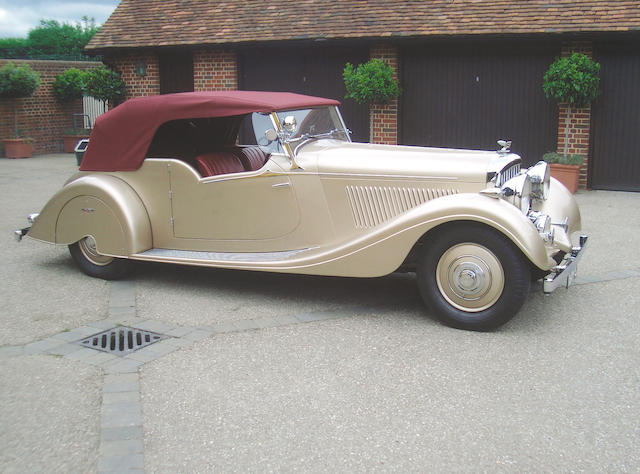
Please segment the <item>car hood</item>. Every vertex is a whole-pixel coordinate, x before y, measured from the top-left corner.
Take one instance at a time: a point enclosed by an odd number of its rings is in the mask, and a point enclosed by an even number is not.
[[[467,150],[408,146],[398,146],[343,142],[334,140],[319,140],[303,146],[298,152],[296,160],[300,166],[306,169],[313,167],[318,173],[379,175],[405,177],[429,177],[454,180],[460,182],[487,183],[487,173],[495,169],[497,163],[518,159],[517,155],[510,154],[506,156],[490,151]]]

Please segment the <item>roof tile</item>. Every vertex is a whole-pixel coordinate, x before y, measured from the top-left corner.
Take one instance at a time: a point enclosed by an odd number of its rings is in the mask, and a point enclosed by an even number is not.
[[[106,50],[112,48],[136,48],[163,45],[208,45],[318,38],[334,39],[403,36],[507,34],[514,33],[620,31],[640,29],[640,9],[637,0],[604,1],[600,0],[530,0],[524,1],[486,0],[343,0],[339,2],[323,0],[306,0],[294,2],[287,0],[271,0],[267,6],[263,0],[218,1],[214,0],[123,0],[87,46],[87,50]]]

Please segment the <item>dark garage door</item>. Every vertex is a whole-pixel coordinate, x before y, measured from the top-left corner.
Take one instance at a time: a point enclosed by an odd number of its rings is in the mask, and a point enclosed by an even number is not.
[[[244,90],[283,91],[300,93],[336,99],[342,102],[341,111],[347,126],[353,131],[352,140],[357,141],[369,141],[368,107],[359,105],[352,100],[344,100],[345,92],[342,74],[346,62],[359,63],[368,61],[368,48],[309,46],[302,48],[261,48],[239,53],[239,76],[240,88]]]
[[[618,45],[603,45],[596,48],[595,58],[601,65],[601,94],[593,105],[592,122],[592,145],[591,186],[596,189],[640,191],[640,42],[634,44]]]
[[[402,144],[477,149],[497,149],[496,141],[501,138],[512,139],[512,150],[521,155],[525,164],[529,165],[539,161],[544,153],[557,148],[557,105],[545,98],[542,88],[542,76],[559,52],[559,47],[552,44],[516,44],[506,39],[499,42],[481,43],[468,41],[463,45],[430,44],[410,47],[403,50],[401,72],[403,92],[401,99],[400,139]]]

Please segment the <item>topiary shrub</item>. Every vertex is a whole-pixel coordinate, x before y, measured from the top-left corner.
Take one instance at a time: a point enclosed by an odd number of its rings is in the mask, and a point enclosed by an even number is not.
[[[126,87],[124,82],[118,73],[103,67],[92,70],[86,73],[85,81],[86,91],[87,95],[91,96],[99,100],[108,101],[116,105],[123,101],[126,95]]]
[[[542,87],[546,97],[555,99],[559,103],[564,103],[568,104],[566,120],[564,156],[568,154],[568,139],[571,110],[572,106],[581,107],[588,105],[599,95],[599,77],[600,65],[584,54],[574,52],[571,56],[557,59],[544,74]]]
[[[349,63],[346,64],[343,72],[343,76],[346,88],[346,98],[350,98],[361,104],[379,103],[384,104],[388,103],[394,99],[400,94],[400,90],[397,80],[393,78],[393,69],[387,64],[379,59],[373,59],[356,67]]]
[[[70,68],[57,75],[53,83],[53,96],[61,103],[71,102],[82,98],[84,93],[86,72],[75,68]]]
[[[0,98],[14,99],[18,99],[31,96],[40,85],[40,75],[27,64],[16,66],[12,63],[9,63],[0,69]],[[18,128],[17,113],[17,100],[14,103],[14,134],[16,138],[20,137],[20,132]]]

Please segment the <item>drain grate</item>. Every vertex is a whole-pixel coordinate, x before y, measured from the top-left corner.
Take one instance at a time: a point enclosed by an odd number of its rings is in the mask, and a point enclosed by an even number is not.
[[[166,338],[167,336],[151,332],[123,326],[114,328],[83,339],[77,342],[82,346],[117,355],[124,355],[128,354]]]

